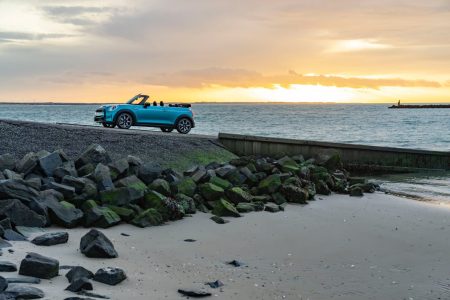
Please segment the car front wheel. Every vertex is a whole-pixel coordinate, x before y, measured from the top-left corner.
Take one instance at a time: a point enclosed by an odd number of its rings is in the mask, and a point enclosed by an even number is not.
[[[132,116],[128,113],[122,113],[118,116],[117,120],[117,124],[119,128],[124,129],[128,129],[132,126],[133,122],[133,120]]]
[[[192,128],[192,122],[190,119],[186,118],[182,118],[177,122],[176,127],[177,131],[182,134],[186,134],[189,133]]]

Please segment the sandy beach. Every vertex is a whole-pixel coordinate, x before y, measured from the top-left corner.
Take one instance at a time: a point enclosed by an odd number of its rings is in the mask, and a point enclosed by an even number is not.
[[[94,281],[94,292],[106,295],[114,299],[180,299],[177,288],[203,288],[219,299],[444,299],[450,298],[450,287],[448,246],[450,242],[450,208],[376,193],[359,198],[343,195],[321,196],[315,201],[306,206],[288,205],[285,212],[273,213],[250,213],[241,218],[232,218],[230,223],[223,225],[216,224],[209,219],[210,214],[198,213],[192,217],[162,226],[141,229],[128,225],[122,225],[102,230],[113,242],[120,256],[116,259],[92,259],[84,257],[78,250],[80,237],[89,230],[81,228],[68,230],[70,235],[68,244],[45,247],[39,247],[27,242],[14,242],[14,254],[5,250],[2,259],[18,263],[30,250],[59,259],[61,265],[81,265],[95,272],[98,267],[115,266],[123,268],[129,276],[127,280],[113,288]],[[60,299],[74,294],[62,290],[69,284],[63,275],[51,280],[43,280],[39,286],[46,294],[46,299]],[[220,279],[225,285],[220,289],[208,289],[203,283]],[[247,266],[235,268],[224,263],[235,258]],[[53,227],[45,231],[66,230]],[[197,242],[184,242],[189,238]],[[13,274],[2,273],[6,278]],[[127,233],[129,238],[120,234]]]

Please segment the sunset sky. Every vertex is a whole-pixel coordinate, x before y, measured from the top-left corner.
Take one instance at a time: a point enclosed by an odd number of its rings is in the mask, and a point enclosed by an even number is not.
[[[450,0],[442,0],[188,0],[108,0],[100,1],[80,0],[56,1],[42,0],[0,0],[0,101],[120,102],[140,92],[149,94],[157,100],[176,101],[237,101],[396,102],[399,98],[404,102],[450,102]]]

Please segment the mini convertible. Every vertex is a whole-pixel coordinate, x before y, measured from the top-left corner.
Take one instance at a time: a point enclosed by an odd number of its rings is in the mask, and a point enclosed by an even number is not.
[[[117,126],[122,129],[128,129],[132,126],[158,127],[164,132],[171,132],[175,129],[180,133],[185,134],[189,133],[191,129],[195,126],[193,113],[190,104],[169,104],[166,107],[162,101],[158,104],[155,100],[153,103],[147,102],[150,96],[139,94],[129,100],[126,104],[106,105],[102,106],[96,110],[94,120],[95,122],[100,123],[105,127],[113,128]]]

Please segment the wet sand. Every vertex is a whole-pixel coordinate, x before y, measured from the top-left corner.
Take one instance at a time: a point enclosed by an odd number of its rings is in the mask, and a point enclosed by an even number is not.
[[[98,267],[115,266],[124,268],[129,278],[113,288],[94,281],[94,292],[107,295],[114,299],[182,299],[177,292],[178,288],[204,288],[220,299],[434,299],[450,299],[450,208],[377,193],[358,198],[341,195],[324,197],[306,206],[288,205],[285,212],[275,213],[264,212],[247,214],[224,225],[218,225],[209,220],[210,214],[198,213],[192,217],[159,227],[139,229],[129,225],[118,226],[102,231],[113,241],[120,256],[116,259],[88,259],[78,251],[80,237],[89,230],[82,228],[70,230],[69,244],[46,247],[39,247],[27,242],[14,242],[15,252],[11,254],[5,249],[1,259],[19,263],[28,250],[59,259],[61,265],[81,265],[95,272]],[[38,286],[46,292],[46,299],[60,299],[75,295],[62,290],[69,284],[63,275],[49,281],[44,279]],[[204,282],[220,279],[225,285],[222,289],[205,288]],[[235,268],[224,263],[234,258],[243,262],[248,266]],[[189,237],[197,242],[184,242]],[[3,277],[14,275],[2,273]],[[49,228],[53,232],[59,228]],[[120,234],[127,233],[129,238]]]

